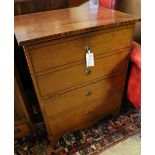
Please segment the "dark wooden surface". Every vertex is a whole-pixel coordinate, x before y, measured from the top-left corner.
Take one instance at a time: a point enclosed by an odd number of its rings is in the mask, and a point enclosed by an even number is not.
[[[15,16],[15,34],[19,45],[23,45],[31,43],[35,43],[41,41],[46,41],[44,40],[59,38],[67,36],[72,35],[88,32],[98,30],[109,28],[126,24],[130,24],[140,20],[138,17],[136,17],[120,12],[109,9],[102,7],[91,7],[88,5],[82,5],[84,6],[59,10],[43,12],[41,13],[35,13],[27,15],[17,16]]]
[[[68,0],[15,0],[14,7],[14,13],[15,15],[28,14],[36,12],[39,12],[52,10],[61,9],[69,7],[70,3],[69,5]]]
[[[27,107],[27,101],[24,94],[23,89],[18,72],[17,71],[16,66],[15,64],[15,68],[14,83],[14,137],[16,138],[20,138],[20,137],[28,135],[33,132],[35,128],[30,119]]]
[[[76,7],[90,0],[68,0],[69,6],[70,7]]]
[[[89,0],[14,0],[15,4],[14,2],[14,14],[17,15],[28,14],[36,12],[41,12],[45,11],[61,9],[69,7],[75,7],[80,5],[88,1]]]

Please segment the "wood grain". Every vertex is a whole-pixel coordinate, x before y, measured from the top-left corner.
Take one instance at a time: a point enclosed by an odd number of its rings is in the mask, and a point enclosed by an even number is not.
[[[49,45],[42,45],[42,47],[35,47],[35,49],[30,49],[30,54],[33,64],[36,73],[39,72],[56,67],[68,64],[68,63],[72,63],[76,61],[85,60],[85,55],[86,53],[85,48],[88,44],[90,46],[91,50],[94,53],[95,59],[97,55],[98,55],[128,47],[130,46],[130,42],[133,26],[132,24],[129,28],[125,28],[111,29],[109,33],[104,31],[98,32],[99,34],[92,33],[81,35],[81,38],[76,38],[70,37],[72,38],[68,41],[63,40],[63,43],[59,38],[59,43],[52,43]]]
[[[129,51],[123,51],[123,52],[109,56],[99,59],[95,60],[95,66],[93,67],[88,68],[91,69],[91,74],[87,75],[85,75],[85,71],[87,70],[86,64],[85,63],[83,64],[68,68],[58,71],[37,77],[38,86],[42,97],[48,96],[50,95],[51,96],[60,91],[65,90],[63,89],[68,89],[71,87],[79,85],[79,84],[87,82],[92,80],[98,78],[105,76],[114,72],[120,72],[125,70],[127,65],[127,61],[129,57]]]
[[[51,11],[15,17],[15,33],[18,43],[24,47],[27,60],[35,89],[44,119],[50,138],[56,139],[66,132],[88,126],[106,115],[118,113],[120,108],[129,58],[130,52],[130,48],[135,22],[141,20],[137,17],[101,7],[92,7],[88,5],[81,5],[83,6],[73,8],[54,11]],[[84,46],[89,43],[95,55],[95,67],[86,68],[85,57]],[[93,95],[83,96],[87,91],[91,91]],[[89,74],[85,74],[89,69]]]
[[[31,13],[47,11],[52,10],[62,9],[70,7],[75,7],[80,5],[88,1],[89,0],[14,0],[14,14],[17,15],[29,14]]]
[[[98,30],[100,30],[112,27],[123,25],[134,23],[139,20],[139,18],[120,12],[112,10],[102,7],[79,6],[79,7],[64,9],[60,10],[50,11],[39,13],[35,13],[27,15],[15,16],[14,23],[15,21],[15,34],[19,45],[32,44],[53,39],[64,37],[77,34],[93,31]]]
[[[81,107],[84,105],[88,102],[92,101],[98,98],[105,97],[112,93],[113,92],[123,90],[123,86],[125,78],[124,73],[120,73],[120,74],[116,76],[112,76],[108,78],[102,79],[101,79],[98,81],[85,86],[63,94],[52,97],[50,99],[42,101],[44,102],[45,111],[47,116],[47,117],[51,117],[55,115],[64,115],[62,114],[67,113],[72,109],[76,109],[78,105],[79,106]],[[89,93],[91,94],[88,94]]]
[[[75,110],[65,114],[62,116],[49,120],[49,124],[52,134],[53,137],[59,137],[65,133],[71,131],[82,128],[88,126],[94,122],[102,118],[108,114],[113,114],[118,111],[118,110],[120,107],[122,94],[120,93],[116,93],[116,94],[100,99],[100,100],[90,104],[86,104],[86,105],[79,108]],[[66,122],[65,124],[63,123]]]
[[[14,14],[17,15],[28,14],[36,12],[39,12],[53,10],[67,8],[69,5],[68,0],[15,0],[14,5]]]

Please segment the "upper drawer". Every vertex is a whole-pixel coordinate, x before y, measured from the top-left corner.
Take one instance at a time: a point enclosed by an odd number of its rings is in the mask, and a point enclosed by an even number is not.
[[[102,31],[93,32],[70,37],[63,39],[56,40],[43,43],[29,47],[30,55],[34,69],[36,73],[42,71],[53,68],[59,66],[65,65],[66,64],[75,62],[81,60],[85,60],[85,48],[88,44],[95,56],[98,55],[130,46],[131,37],[132,33],[132,26],[126,27],[126,28],[122,26],[122,27],[115,28]]]
[[[38,85],[41,96],[52,96],[56,93],[60,91],[69,91],[66,89],[72,89],[80,84],[82,84],[82,85],[86,83],[101,77],[106,76],[113,73],[114,72],[121,72],[125,71],[127,66],[129,54],[129,51],[127,50],[119,53],[115,54],[102,58],[95,60],[95,66],[88,69],[85,64],[82,64],[68,68],[63,69],[55,72],[51,72],[51,73],[39,76],[37,78]],[[91,71],[89,72],[87,74],[87,71]]]

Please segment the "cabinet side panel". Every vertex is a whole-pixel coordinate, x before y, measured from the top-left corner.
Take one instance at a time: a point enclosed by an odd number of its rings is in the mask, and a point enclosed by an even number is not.
[[[49,137],[51,134],[50,133],[48,124],[47,119],[45,115],[45,112],[42,100],[41,101],[40,93],[38,87],[38,86],[35,75],[34,70],[30,57],[29,52],[27,46],[22,47],[24,48],[24,51],[28,66],[30,73],[33,83],[34,88],[37,96],[38,100],[41,110],[44,120],[45,125],[48,132]]]

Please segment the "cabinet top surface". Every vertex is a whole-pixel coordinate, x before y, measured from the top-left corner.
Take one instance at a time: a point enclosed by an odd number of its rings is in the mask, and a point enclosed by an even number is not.
[[[30,14],[25,15],[15,16],[15,33],[18,44],[23,46],[29,44],[33,44],[39,42],[68,36],[87,32],[104,29],[117,26],[133,23],[140,21],[140,18],[136,17],[117,11],[101,7],[94,6],[92,7],[88,5],[86,5],[82,6],[59,10],[50,11]]]

